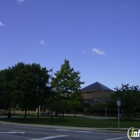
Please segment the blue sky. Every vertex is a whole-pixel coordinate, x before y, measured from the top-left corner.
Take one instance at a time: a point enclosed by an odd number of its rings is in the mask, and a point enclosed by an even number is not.
[[[69,60],[71,65],[76,71],[80,71],[81,75],[81,80],[85,82],[85,84],[81,86],[84,87],[97,81],[107,86],[112,89],[117,86],[121,88],[121,84],[140,85],[140,63],[139,65],[140,56],[140,0],[0,0],[0,70],[16,64],[19,62],[30,63],[40,63],[41,66],[50,69],[53,67],[54,72],[59,70],[65,59]]]

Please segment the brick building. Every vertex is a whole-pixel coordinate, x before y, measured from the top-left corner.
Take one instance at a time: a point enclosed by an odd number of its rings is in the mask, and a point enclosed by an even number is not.
[[[83,88],[82,91],[82,95],[84,99],[85,104],[86,103],[89,103],[91,105],[98,103],[107,103],[109,101],[110,97],[111,94],[115,92],[111,89],[98,82],[96,82],[88,86]]]

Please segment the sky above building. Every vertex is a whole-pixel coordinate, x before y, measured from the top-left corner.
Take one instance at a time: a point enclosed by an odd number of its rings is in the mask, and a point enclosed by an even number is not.
[[[71,67],[73,67],[75,71],[80,71],[81,75],[81,80],[85,82],[85,84],[81,86],[84,87],[97,81],[107,86],[112,89],[117,86],[121,88],[121,84],[140,85],[140,62],[139,64],[140,56],[140,0],[0,0],[0,70],[16,64],[19,62],[30,63],[38,63],[43,67],[47,67],[47,69],[53,68],[54,73],[59,70],[65,59],[69,59]]]

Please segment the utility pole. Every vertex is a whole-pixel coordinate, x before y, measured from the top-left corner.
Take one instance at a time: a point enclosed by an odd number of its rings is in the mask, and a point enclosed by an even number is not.
[[[119,97],[117,99],[118,112],[118,129],[120,129],[120,111],[121,101]]]

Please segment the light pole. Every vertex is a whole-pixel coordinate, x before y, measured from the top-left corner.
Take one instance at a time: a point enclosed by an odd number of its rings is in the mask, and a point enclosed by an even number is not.
[[[119,97],[117,99],[118,113],[118,130],[120,127],[120,111],[121,101]]]

